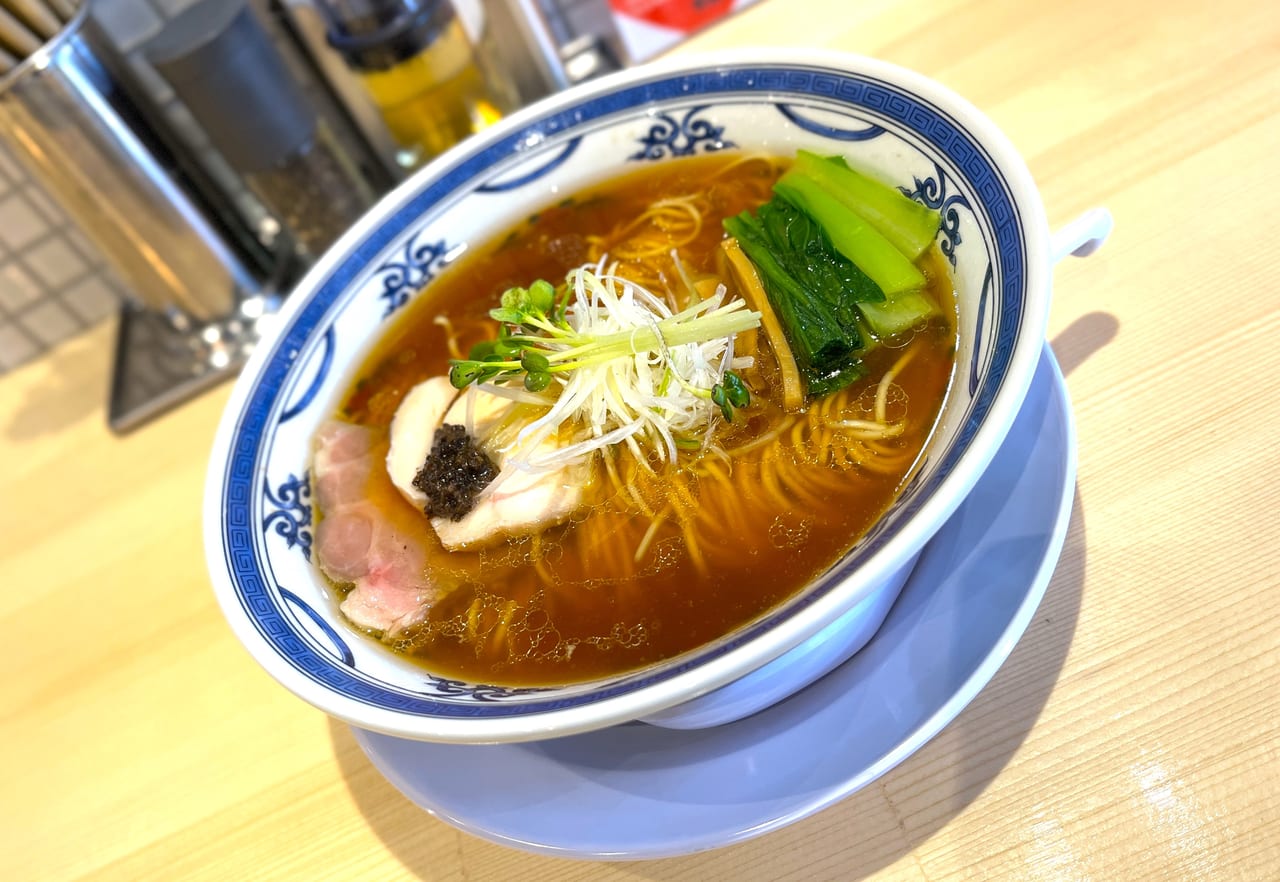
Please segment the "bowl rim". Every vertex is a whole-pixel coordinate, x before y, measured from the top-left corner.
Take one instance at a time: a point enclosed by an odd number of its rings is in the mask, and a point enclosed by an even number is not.
[[[765,48],[741,48],[680,56],[610,74],[536,102],[446,152],[383,197],[320,258],[286,300],[267,339],[258,346],[237,381],[222,414],[211,451],[204,496],[204,534],[207,563],[217,599],[234,633],[259,664],[290,691],[327,713],[357,725],[391,735],[436,741],[484,742],[532,740],[576,733],[627,721],[697,698],[767,663],[807,640],[873,590],[900,562],[923,546],[966,496],[996,452],[1028,390],[1043,343],[1049,308],[1051,279],[1048,225],[1038,190],[1018,150],[981,110],[941,83],[889,62],[841,51]],[[463,163],[535,121],[625,88],[681,75],[770,66],[819,70],[880,80],[946,110],[1004,178],[1010,200],[1017,209],[1025,259],[1023,288],[1027,291],[1021,330],[1012,344],[1006,371],[983,419],[949,472],[888,539],[852,572],[841,576],[832,588],[755,635],[711,659],[659,681],[592,702],[530,713],[483,717],[412,714],[355,701],[304,676],[266,643],[238,602],[226,567],[222,528],[222,488],[228,452],[261,374],[276,356],[277,345],[294,318],[369,237],[382,230],[432,181],[442,180]]]

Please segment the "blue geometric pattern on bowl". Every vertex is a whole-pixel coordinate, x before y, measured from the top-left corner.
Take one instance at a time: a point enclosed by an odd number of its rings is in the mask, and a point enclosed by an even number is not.
[[[705,116],[706,106],[695,106],[687,110],[679,117],[669,113],[658,113],[657,120],[639,140],[641,149],[627,158],[631,160],[655,160],[670,157],[691,156],[700,152],[709,153],[734,147],[734,142],[723,139],[724,127],[716,125]]]
[[[826,594],[885,543],[951,471],[1001,389],[1022,319],[1027,256],[1016,202],[1002,173],[976,138],[944,110],[877,78],[817,67],[758,64],[687,74],[654,74],[648,80],[550,112],[469,153],[463,150],[447,169],[422,178],[420,188],[397,210],[368,231],[292,314],[249,393],[227,455],[220,494],[222,551],[238,602],[261,637],[295,670],[352,700],[412,715],[463,718],[536,714],[601,701],[680,674],[739,647]],[[344,338],[340,318],[372,276],[380,278],[379,295],[387,314],[398,311],[455,251],[441,238],[423,237],[450,203],[490,190],[505,199],[544,192],[537,187],[580,159],[583,141],[613,133],[622,159],[752,144],[752,132],[733,128],[732,119],[747,106],[779,113],[808,139],[802,146],[839,152],[892,139],[934,165],[935,175],[916,180],[916,198],[937,203],[948,218],[968,212],[973,246],[982,249],[991,290],[983,292],[980,333],[974,340],[973,364],[980,368],[966,394],[959,428],[942,449],[930,449],[931,468],[902,494],[890,513],[849,554],[799,596],[724,639],[686,654],[668,666],[569,688],[519,691],[421,676],[415,689],[389,683],[336,656],[290,613],[272,566],[278,555],[304,553],[301,489],[293,496],[295,475],[306,463],[295,458],[273,478],[267,473],[275,438],[283,423],[304,414],[316,422],[336,393],[332,367],[334,346],[357,345]],[[959,220],[942,232],[952,258],[960,243]],[[542,169],[512,175],[511,156]],[[617,137],[617,128],[628,126],[638,150]],[[291,604],[320,619],[293,590]],[[656,106],[660,126],[642,111]]]
[[[903,194],[939,212],[941,216],[941,223],[939,235],[942,239],[940,249],[954,267],[956,263],[955,248],[961,243],[959,208],[971,209],[965,196],[958,193],[948,193],[948,177],[942,168],[935,163],[935,176],[923,178],[914,178],[915,189],[903,187],[898,188]]]
[[[278,535],[284,537],[289,548],[297,546],[306,560],[310,562],[312,511],[310,500],[310,484],[309,473],[305,473],[299,478],[291,474],[274,491],[270,485],[263,483],[264,508],[268,510],[261,523],[264,531],[273,531]]]
[[[475,189],[477,193],[498,193],[516,190],[529,184],[556,170],[570,159],[582,143],[582,137],[576,137],[569,140],[559,151],[548,158],[539,166],[512,179],[492,181],[482,184]]]
[[[382,283],[380,298],[385,300],[383,318],[388,318],[400,308],[407,304],[411,294],[425,287],[439,272],[448,261],[450,250],[444,240],[419,244],[416,234],[407,241],[403,249],[403,254],[378,266],[376,270]]]
[[[284,589],[280,589],[281,597],[295,608],[302,612],[322,633],[331,645],[333,650],[342,663],[350,667],[355,666],[355,657],[348,644],[329,624],[326,620],[309,605],[294,593]]]
[[[885,134],[885,129],[879,125],[871,124],[852,129],[810,119],[796,108],[787,104],[778,104],[777,109],[784,117],[802,129],[830,140],[850,142],[870,140]]]
[[[334,354],[335,342],[335,328],[331,325],[326,329],[322,339],[322,349],[310,383],[303,392],[294,402],[286,407],[280,418],[281,423],[287,422],[305,411],[315,399],[328,376]]]

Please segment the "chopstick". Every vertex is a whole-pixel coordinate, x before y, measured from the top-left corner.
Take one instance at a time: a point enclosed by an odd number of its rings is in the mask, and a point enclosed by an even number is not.
[[[46,0],[46,5],[60,18],[63,23],[68,22],[77,14],[80,4],[80,0]]]
[[[43,41],[34,35],[28,28],[8,11],[6,7],[0,7],[0,48],[6,48],[19,57],[25,57],[29,56],[38,50]]]
[[[49,6],[42,0],[0,0],[0,5],[23,23],[40,38],[46,40],[55,36],[62,27],[62,23]]]
[[[0,74],[6,73],[37,51],[44,42],[56,36],[77,13],[79,0],[0,0]]]

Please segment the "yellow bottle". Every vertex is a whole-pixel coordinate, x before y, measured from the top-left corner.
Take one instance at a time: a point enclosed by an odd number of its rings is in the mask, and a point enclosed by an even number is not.
[[[412,157],[407,164],[415,165],[440,153],[456,142],[498,120],[501,114],[490,99],[486,85],[460,21],[456,18],[433,43],[414,56],[384,71],[365,71],[361,76],[393,137]]]
[[[404,149],[397,158],[403,167],[412,168],[444,151],[455,143],[501,118],[464,28],[448,0],[420,3],[332,3],[330,43],[341,51],[364,83],[395,141]],[[361,6],[360,15],[353,15],[352,6]]]

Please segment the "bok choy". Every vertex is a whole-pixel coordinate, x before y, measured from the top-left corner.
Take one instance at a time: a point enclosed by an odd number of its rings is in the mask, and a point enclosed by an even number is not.
[[[923,291],[927,280],[915,263],[936,237],[940,221],[938,213],[913,201],[892,188],[852,169],[840,158],[825,158],[801,150],[792,166],[774,185],[774,197],[755,212],[725,219],[724,226],[756,268],[805,382],[809,397],[819,397],[838,390],[864,375],[861,354],[878,339],[902,333],[926,318],[935,307]]]
[[[912,200],[896,190],[853,169],[840,157],[824,158],[808,151],[799,150],[791,169],[779,180],[782,184],[799,179],[810,180],[864,219],[909,260],[916,261],[935,239],[940,223],[938,212]]]

